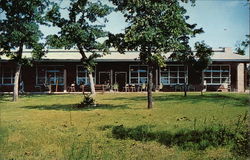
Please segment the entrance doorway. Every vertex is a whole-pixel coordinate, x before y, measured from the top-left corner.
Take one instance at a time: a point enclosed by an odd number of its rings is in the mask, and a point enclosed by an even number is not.
[[[121,91],[122,91],[125,86],[127,82],[127,73],[125,72],[115,72],[115,83],[119,84],[118,85],[118,90]]]
[[[109,84],[110,86],[111,82],[111,76],[110,72],[99,72],[99,84]]]

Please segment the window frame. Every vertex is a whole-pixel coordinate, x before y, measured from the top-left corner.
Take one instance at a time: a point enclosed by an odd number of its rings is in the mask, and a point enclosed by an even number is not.
[[[63,75],[62,77],[63,83],[58,83],[58,86],[63,86],[64,84],[64,65],[36,65],[36,85],[44,85],[39,83],[38,82],[38,78],[39,80],[38,73],[38,68],[40,67],[44,67],[45,69],[44,78],[45,82],[43,83],[47,85],[48,83],[47,72],[48,74],[47,70],[48,72],[48,67],[61,67],[63,70]],[[55,73],[57,72],[51,72],[55,75],[52,77],[56,78]],[[52,85],[56,85],[54,82],[53,84],[49,84]]]
[[[1,78],[0,84],[4,86],[10,86],[14,85],[15,77],[15,67],[11,66],[12,67],[5,67],[1,66],[0,78]],[[4,72],[5,74],[4,69],[5,68],[11,69],[10,70],[10,77],[4,77]],[[10,83],[4,83],[5,78],[6,79],[10,79]],[[20,73],[20,80],[21,78],[21,71]]]
[[[206,79],[210,79],[212,81],[209,83],[206,81],[206,85],[221,85],[225,83],[228,83],[226,84],[231,85],[231,65],[229,64],[211,64],[213,65],[209,65],[208,68],[202,71],[204,72],[202,72],[203,80],[204,82]],[[213,67],[215,67],[215,66],[220,67],[220,76],[218,77],[213,77],[213,73],[217,73],[215,72],[213,72]],[[223,77],[222,78],[222,73],[223,73],[221,68],[224,66],[227,66],[228,68],[228,75],[229,73],[228,77]],[[211,73],[211,76],[209,77],[205,77],[205,74],[206,70],[208,70],[209,67],[212,67],[212,68],[211,72],[207,72],[209,71],[206,72]],[[213,79],[217,79],[216,78],[220,80],[220,83],[213,83]],[[222,79],[224,78],[228,78],[228,82],[222,82]]]
[[[78,75],[79,71],[78,67],[85,67],[82,65],[76,65],[76,84],[79,85],[81,84],[79,82],[78,84],[79,76]],[[88,75],[86,70],[85,68],[86,73],[85,71],[85,79],[88,79],[86,80],[85,80],[85,84],[83,85],[88,85],[87,81],[88,82],[89,82],[88,78],[89,80]],[[95,74],[91,73],[95,76],[93,78],[95,85],[96,83],[96,68],[95,66],[94,73]]]
[[[147,73],[146,79],[146,83],[148,83],[148,71],[149,73],[148,69],[148,65],[129,65],[129,84],[134,84],[139,85],[144,83],[140,83],[140,77],[141,79],[140,74],[142,72],[137,72],[137,79],[137,83],[131,83],[132,78],[131,74],[132,72],[131,71],[131,67],[134,66],[139,67],[138,70],[140,70],[140,67],[146,67],[146,75]],[[132,77],[135,78],[136,78],[136,77]]]
[[[164,69],[160,67],[159,70],[160,71],[159,76],[160,83],[167,86],[168,85],[184,85],[185,81],[185,74],[187,74],[187,80],[186,84],[188,84],[188,66],[185,72],[185,66],[181,64],[167,64],[167,66],[165,66],[170,68],[167,70],[169,71],[166,71],[168,75],[168,77],[166,77],[162,76],[162,71],[163,73],[162,69]],[[168,79],[168,83],[162,83],[162,78],[166,78]],[[178,71],[171,71],[171,68],[170,67],[178,67],[177,70]],[[171,77],[171,73],[177,73],[177,77]],[[171,79],[177,79],[177,83],[171,83]],[[184,72],[184,77],[180,77],[180,72]],[[180,71],[179,67],[184,67],[184,71]],[[184,83],[180,83],[180,79],[184,79]]]

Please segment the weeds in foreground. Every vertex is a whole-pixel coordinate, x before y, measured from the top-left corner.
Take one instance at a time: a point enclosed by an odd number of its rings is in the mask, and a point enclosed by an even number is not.
[[[247,157],[250,155],[248,151],[249,150],[248,135],[248,131],[246,126],[247,113],[241,118],[240,116],[234,129],[228,127],[224,125],[219,124],[215,124],[199,129],[198,130],[195,126],[193,130],[189,129],[183,129],[179,130],[174,133],[167,131],[153,131],[152,126],[144,125],[138,126],[134,128],[127,128],[122,125],[112,127],[112,134],[114,138],[121,139],[133,139],[139,141],[156,141],[166,146],[177,146],[185,150],[204,150],[210,147],[231,146],[231,150],[236,156],[240,156]]]

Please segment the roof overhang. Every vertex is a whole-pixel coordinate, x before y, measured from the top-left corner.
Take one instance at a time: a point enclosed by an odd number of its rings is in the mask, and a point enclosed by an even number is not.
[[[49,52],[40,60],[35,61],[37,62],[80,62],[81,56],[78,50],[57,50],[53,49],[55,50],[49,50]],[[111,51],[111,54],[108,54],[96,59],[96,62],[139,62],[139,52],[135,51],[129,51],[124,53],[126,54],[120,54],[119,52],[115,51]],[[235,54],[231,51],[229,50],[218,49],[214,49],[211,58],[213,62],[234,62],[249,63],[250,61],[248,56],[244,56]],[[31,50],[25,50],[23,53],[23,57],[30,58],[31,58],[32,54],[31,55]],[[172,52],[169,52],[164,54],[165,57],[167,62],[177,62],[175,61],[169,60],[168,57],[170,57],[171,53]],[[0,56],[0,62],[8,62],[9,58],[5,56]],[[87,57],[88,56],[92,54],[89,52],[86,52]],[[98,54],[102,54],[101,52],[97,52]]]

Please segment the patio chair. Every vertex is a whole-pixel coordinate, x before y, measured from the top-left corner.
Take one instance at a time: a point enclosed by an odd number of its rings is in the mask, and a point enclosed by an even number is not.
[[[145,92],[147,90],[146,85],[144,82],[141,86],[141,93],[144,89]]]
[[[135,84],[131,84],[130,88],[132,93],[133,92],[134,92],[136,88],[135,89]]]
[[[116,82],[113,86],[113,91],[118,92],[118,88],[119,86]]]
[[[80,89],[84,95],[84,93],[85,85],[84,84],[80,84]]]
[[[202,93],[207,91],[207,85],[202,85],[204,86],[200,86],[202,87],[201,91]]]
[[[222,86],[221,92],[222,91],[228,92],[230,89],[230,85],[229,87],[228,83],[223,83]]]
[[[128,92],[129,88],[129,85],[127,83],[124,88],[123,86],[124,92]]]
[[[75,85],[76,87],[75,82],[71,84],[70,88],[70,92],[76,92]]]
[[[163,88],[163,84],[161,82],[158,89],[159,89],[160,92]]]

